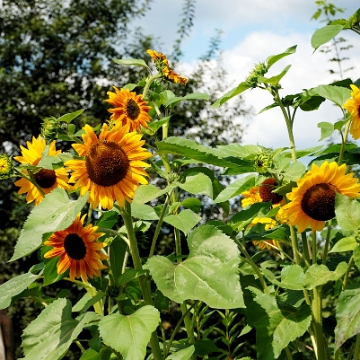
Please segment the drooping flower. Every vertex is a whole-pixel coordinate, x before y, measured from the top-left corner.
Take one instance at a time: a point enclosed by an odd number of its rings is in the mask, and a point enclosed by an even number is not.
[[[97,232],[98,227],[90,225],[83,226],[85,215],[81,218],[79,213],[74,222],[67,229],[53,233],[48,240],[43,243],[54,248],[45,253],[44,257],[48,259],[60,256],[57,266],[57,270],[58,274],[62,274],[70,268],[69,276],[72,281],[81,277],[86,282],[88,277],[93,278],[93,276],[100,276],[99,270],[107,268],[100,260],[105,260],[109,257],[100,250],[104,248],[104,243],[95,241],[105,234]]]
[[[188,80],[184,77],[179,75],[170,68],[169,65],[168,61],[166,57],[162,52],[158,53],[157,51],[148,49],[147,52],[149,54],[153,61],[157,69],[165,78],[174,82],[175,83],[179,83],[182,85],[186,85],[186,84]]]
[[[13,170],[13,163],[11,157],[10,157],[5,154],[0,154],[0,179],[10,177],[11,174]]]
[[[35,181],[45,194],[49,193],[54,189],[59,187],[69,191],[71,187],[68,183],[69,179],[67,171],[65,168],[61,168],[53,170],[42,168],[40,168],[32,171],[32,175]],[[38,138],[33,137],[31,143],[27,141],[27,148],[20,146],[22,156],[15,156],[14,159],[22,164],[37,166],[41,159],[46,146],[46,142],[39,134]],[[35,200],[35,205],[38,205],[44,197],[41,191],[31,182],[25,178],[21,178],[13,183],[20,188],[18,192],[20,194],[27,193],[26,198],[27,204]],[[56,141],[54,140],[49,145],[48,156],[55,156],[61,153],[61,150],[56,150]],[[27,170],[23,170],[25,176],[31,176]]]
[[[260,202],[272,202],[272,205],[276,205],[283,202],[283,197],[273,191],[277,185],[275,178],[268,178],[263,181],[259,186],[253,187],[248,190],[241,193],[244,198],[240,201],[243,208],[252,204]]]
[[[119,121],[123,126],[127,124],[130,126],[130,132],[139,130],[141,126],[148,128],[148,122],[150,122],[151,118],[149,115],[150,106],[142,99],[141,95],[137,95],[135,92],[131,92],[126,89],[118,89],[114,85],[115,93],[111,91],[107,92],[109,99],[104,100],[114,106],[114,108],[107,110],[112,114],[110,119],[115,121],[115,122]]]
[[[120,123],[109,130],[108,124],[103,124],[101,132],[98,138],[90,125],[84,125],[85,134],[82,135],[83,140],[83,144],[73,144],[72,146],[83,159],[75,159],[67,161],[64,165],[70,170],[72,170],[70,181],[75,183],[75,187],[80,187],[80,195],[84,195],[89,190],[89,201],[93,208],[96,208],[100,203],[103,209],[111,209],[115,200],[124,208],[125,201],[131,202],[135,191],[140,184],[147,184],[148,173],[142,168],[151,166],[143,161],[153,155],[141,146],[146,142],[141,139],[141,134],[134,132],[129,132],[129,125],[122,127]]]
[[[356,85],[350,84],[352,90],[351,94],[351,98],[347,100],[343,106],[344,108],[350,112],[352,119],[352,121],[350,127],[350,133],[353,137],[355,140],[360,138],[360,90]]]
[[[265,224],[265,230],[269,230],[273,228],[273,227],[277,225],[277,223],[274,219],[267,217],[263,217],[259,218],[257,217],[253,219],[249,225],[251,227],[255,226],[257,224]],[[268,249],[270,250],[274,248],[278,248],[278,246],[277,241],[273,240],[269,239],[271,240],[265,240],[259,241],[261,240],[256,240],[252,241],[253,244],[259,246],[261,250]]]
[[[346,164],[339,166],[334,162],[329,163],[326,161],[319,167],[314,163],[311,169],[305,175],[305,176],[297,181],[297,187],[293,188],[291,192],[287,194],[288,199],[292,201],[283,207],[285,217],[287,218],[290,225],[297,226],[299,232],[303,232],[309,225],[313,231],[320,231],[325,225],[325,221],[332,219],[335,215],[335,197],[337,192],[350,198],[356,198],[360,196],[360,185],[357,179],[353,177],[353,173],[346,174]]]

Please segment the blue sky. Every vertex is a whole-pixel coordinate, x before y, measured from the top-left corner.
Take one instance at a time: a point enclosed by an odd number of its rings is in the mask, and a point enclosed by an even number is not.
[[[180,65],[182,75],[187,76],[200,56],[206,52],[211,38],[215,33],[215,29],[221,29],[223,33],[221,46],[223,63],[229,73],[228,81],[235,85],[243,81],[256,63],[264,60],[270,55],[280,53],[290,46],[297,45],[297,53],[287,57],[273,67],[270,76],[279,73],[286,65],[291,64],[291,68],[281,83],[284,89],[281,96],[294,93],[337,80],[327,71],[335,65],[329,62],[329,56],[318,51],[314,53],[310,44],[311,34],[322,25],[310,19],[317,8],[313,0],[198,0],[196,4],[194,26],[190,35],[185,41],[183,46],[184,56]],[[183,4],[182,0],[152,0],[152,10],[137,23],[148,33],[160,38],[161,46],[157,50],[166,53],[171,53]],[[274,148],[288,145],[286,127],[277,108],[253,117],[251,120],[238,119],[248,127],[242,143],[249,144],[258,144]],[[324,121],[336,122],[342,116],[341,111],[327,102],[317,111],[308,113],[298,112],[294,129],[297,148],[303,148],[319,145],[320,131],[317,126],[317,122]],[[344,75],[354,80],[360,77],[360,36],[349,32],[344,32],[340,35],[355,47],[343,54],[351,58],[344,63],[344,67],[354,67]],[[243,94],[245,101],[254,108],[256,113],[273,101],[267,92],[256,89]],[[360,7],[359,0],[333,0],[336,6],[347,9],[341,16],[346,18]]]

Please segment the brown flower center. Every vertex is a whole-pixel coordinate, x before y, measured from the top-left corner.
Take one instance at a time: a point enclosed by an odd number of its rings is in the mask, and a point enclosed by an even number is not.
[[[128,118],[129,116],[131,120],[135,120],[138,118],[140,111],[140,109],[137,103],[132,99],[130,99],[127,104],[127,108],[126,109]]]
[[[320,221],[324,221],[332,219],[335,215],[335,204],[336,188],[334,185],[326,183],[321,183],[313,186],[308,189],[305,194],[301,202],[301,207],[304,212],[310,217],[315,220]]]
[[[54,170],[51,170],[42,168],[42,169],[34,174],[34,176],[35,180],[40,187],[45,189],[50,188],[55,184],[56,180],[56,174]]]
[[[86,254],[86,247],[82,238],[76,234],[69,234],[65,237],[64,242],[64,247],[67,255],[71,258],[75,260],[83,260]]]
[[[358,110],[358,115],[360,118],[360,104],[357,110]]]
[[[108,187],[116,184],[123,179],[124,179],[129,169],[129,165],[130,163],[128,158],[120,146],[112,142],[107,143],[101,143],[92,147],[86,159],[86,167],[90,180],[98,185]]]
[[[277,184],[274,178],[269,178],[262,182],[260,186],[259,191],[260,196],[264,202],[269,202],[271,200],[272,204],[276,204],[280,202],[283,198],[282,196],[276,193],[272,192],[273,190],[277,185]]]

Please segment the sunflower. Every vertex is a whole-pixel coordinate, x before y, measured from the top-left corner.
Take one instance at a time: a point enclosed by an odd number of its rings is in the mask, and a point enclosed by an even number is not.
[[[355,140],[359,138],[360,138],[360,90],[357,86],[352,84],[353,85],[350,85],[352,90],[351,94],[352,98],[348,99],[343,106],[344,108],[350,112],[352,118],[352,122],[350,128],[350,133],[353,137]]]
[[[253,187],[248,190],[241,193],[244,198],[242,199],[241,204],[243,208],[252,204],[260,202],[272,202],[272,205],[276,205],[283,202],[283,197],[278,194],[273,192],[273,190],[277,185],[275,178],[268,178],[261,183],[260,186]]]
[[[5,154],[0,154],[0,179],[10,177],[11,174],[13,170],[13,164],[11,158]]]
[[[298,225],[298,232],[303,232],[309,225],[313,231],[320,231],[324,226],[326,221],[335,217],[335,197],[337,192],[350,198],[355,198],[359,196],[360,186],[357,179],[350,173],[345,175],[346,169],[346,164],[339,166],[334,162],[329,163],[326,161],[319,167],[314,163],[311,169],[305,175],[305,176],[297,181],[297,187],[293,189],[287,196],[291,202],[283,207],[284,211],[284,216],[288,219],[288,223],[293,226]]]
[[[147,50],[148,55],[149,54],[153,61],[157,69],[165,78],[174,82],[175,83],[179,83],[182,85],[186,85],[186,84],[188,80],[184,77],[179,75],[171,69],[170,69],[168,61],[165,55],[154,50]]]
[[[57,266],[57,273],[61,274],[70,268],[70,273],[69,275],[72,282],[76,278],[81,278],[86,282],[88,277],[93,278],[93,276],[100,276],[99,270],[106,268],[101,261],[109,257],[100,251],[105,246],[104,243],[95,241],[105,234],[96,232],[99,227],[91,225],[83,226],[85,215],[80,219],[81,214],[78,214],[74,222],[67,229],[53,233],[48,240],[44,242],[44,245],[53,247],[53,249],[45,253],[44,257],[48,259],[60,256]]]
[[[265,230],[269,230],[273,228],[277,223],[274,219],[267,217],[263,217],[261,218],[254,218],[249,225],[251,227],[256,225],[257,224],[265,224]],[[253,244],[259,246],[261,250],[268,249],[270,250],[274,248],[278,248],[278,245],[276,241],[271,239],[269,240],[261,241],[256,240],[252,241]]]
[[[48,194],[54,189],[59,187],[69,191],[71,187],[68,183],[69,180],[67,170],[63,168],[53,170],[41,168],[38,168],[38,171],[33,171],[32,176],[40,188],[42,189],[43,193]],[[13,158],[22,164],[24,164],[35,166],[39,163],[42,157],[42,154],[46,146],[46,141],[39,134],[38,138],[33,137],[31,143],[27,142],[27,148],[20,146],[22,156],[16,156]],[[27,204],[35,200],[35,205],[38,205],[44,197],[41,191],[31,182],[24,178],[22,178],[13,183],[20,188],[18,192],[20,194],[27,193],[26,198]],[[56,150],[56,142],[55,140],[49,144],[48,156],[55,156],[61,153],[61,150]],[[23,170],[24,175],[30,176],[27,170]]]
[[[114,86],[115,92],[107,92],[109,99],[105,100],[107,102],[116,107],[108,110],[112,114],[110,118],[111,120],[118,121],[123,125],[130,124],[130,131],[135,131],[139,130],[141,125],[146,128],[148,128],[148,122],[150,122],[151,118],[148,113],[150,109],[146,102],[142,99],[141,95],[137,95],[135,92],[131,92],[126,89],[119,89]]]
[[[123,207],[126,201],[131,202],[135,191],[139,184],[148,184],[146,177],[149,175],[141,168],[151,166],[142,161],[152,156],[147,150],[141,147],[145,141],[141,139],[141,135],[135,132],[129,132],[129,124],[123,127],[119,124],[110,129],[107,124],[103,124],[101,132],[98,139],[92,127],[88,125],[84,125],[83,144],[73,144],[72,146],[83,159],[75,159],[67,161],[65,165],[68,169],[73,171],[71,175],[70,182],[74,182],[76,187],[80,187],[80,194],[83,195],[89,190],[89,201],[93,208],[96,208],[100,203],[103,209],[111,209],[115,200]]]

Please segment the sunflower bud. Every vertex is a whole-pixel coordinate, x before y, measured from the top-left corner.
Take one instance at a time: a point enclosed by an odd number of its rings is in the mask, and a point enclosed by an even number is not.
[[[3,179],[8,178],[11,176],[13,168],[13,163],[11,158],[5,154],[0,154],[0,179]]]
[[[255,157],[254,165],[255,171],[259,172],[260,174],[264,174],[268,173],[268,168],[272,168],[273,166],[273,157],[271,153],[271,152],[265,150],[260,154]]]
[[[255,88],[258,86],[259,82],[258,78],[261,76],[263,76],[267,73],[268,69],[265,63],[258,63],[251,72],[245,80],[245,81],[249,87],[254,88]]]
[[[55,117],[47,117],[49,118],[45,118],[42,124],[41,133],[45,140],[50,141],[54,140],[59,133],[61,126],[60,124]]]
[[[116,298],[119,295],[120,291],[119,287],[118,287],[115,285],[112,285],[108,286],[108,287],[106,291],[107,295],[112,298]]]

